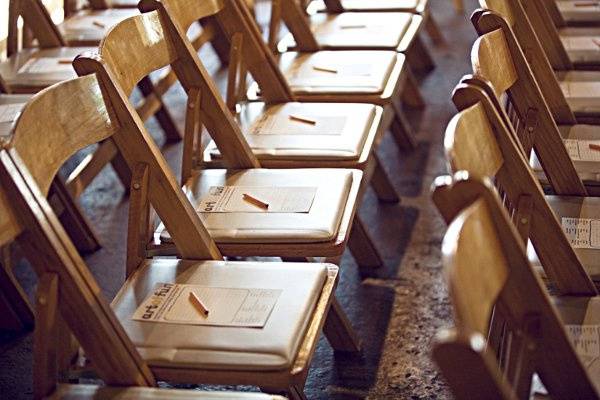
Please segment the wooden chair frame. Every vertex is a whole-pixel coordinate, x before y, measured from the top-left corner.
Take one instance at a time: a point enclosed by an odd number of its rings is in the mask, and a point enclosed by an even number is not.
[[[92,56],[76,60],[76,69],[82,73],[98,72],[101,80],[112,78],[112,85],[119,85],[126,93],[132,89],[136,79],[154,69],[170,64],[188,95],[189,101],[195,104],[203,115],[201,119],[217,145],[223,157],[223,163],[227,168],[236,169],[258,168],[260,164],[250,149],[242,133],[197,57],[189,42],[183,40],[182,30],[169,19],[165,10],[163,8],[125,20],[111,31],[130,32],[128,26],[155,26],[164,33],[164,39],[159,39],[155,33],[154,49],[139,53],[128,65],[113,62],[111,52],[112,40],[109,35],[100,47],[100,58]],[[382,265],[381,259],[364,228],[360,222],[353,224],[357,202],[361,197],[365,185],[356,185],[351,191],[341,225],[349,228],[353,226],[352,235],[344,228],[339,231],[337,237],[331,241],[319,243],[253,244],[218,243],[223,254],[241,256],[311,257],[331,257],[330,261],[337,263],[347,244],[354,249],[353,253],[362,267],[370,268]],[[178,254],[172,245],[160,243],[159,234],[145,251],[152,255],[165,254]],[[206,11],[213,12],[219,3],[203,3]],[[188,18],[194,21],[199,17],[187,14]],[[141,39],[130,36],[131,43]],[[200,93],[200,101],[196,101],[195,93]],[[152,51],[151,62],[147,62],[148,56]],[[198,126],[193,122],[189,122],[189,126]],[[145,11],[146,2],[140,5]],[[156,3],[158,7],[163,7],[163,3]],[[221,110],[218,113],[210,110]]]
[[[58,310],[83,347],[99,376],[109,385],[128,386],[155,386],[155,378],[192,382],[252,384],[289,391],[295,400],[303,398],[302,390],[308,367],[322,327],[332,325],[331,318],[325,319],[337,280],[337,268],[331,269],[293,366],[285,371],[229,371],[225,374],[214,370],[150,368],[140,356],[102,295],[100,289],[47,203],[44,192],[50,184],[53,173],[68,156],[91,143],[111,137],[134,171],[143,170],[149,188],[148,199],[170,230],[181,254],[189,260],[220,260],[221,254],[177,183],[139,117],[128,104],[127,97],[117,88],[98,83],[95,74],[61,83],[44,91],[30,102],[17,122],[13,146],[0,151],[0,225],[0,245],[17,239],[30,256],[41,282],[38,291],[39,317],[36,334],[36,387],[42,397],[54,389],[56,362],[53,352],[56,338],[56,322],[52,317]],[[48,128],[47,144],[62,136],[72,137],[55,157],[39,161],[32,160],[29,142],[34,136],[25,132],[36,132],[41,123]],[[69,113],[78,108],[84,109],[89,117],[82,123],[71,118]],[[67,98],[67,104],[56,103],[55,98]],[[40,123],[39,113],[49,115]],[[57,104],[65,107],[52,114]],[[139,267],[148,261],[140,258]],[[332,319],[335,324],[337,315],[334,311]],[[79,136],[71,136],[75,130]]]
[[[563,323],[552,303],[550,297],[527,260],[524,244],[490,182],[460,172],[454,178],[440,179],[434,193],[436,204],[451,204],[456,211],[443,242],[443,260],[455,313],[456,329],[440,338],[434,346],[433,355],[458,399],[478,398],[503,399],[529,398],[533,374],[537,372],[552,398],[594,398],[598,397],[590,378],[567,336]],[[510,346],[513,357],[508,365],[501,366],[485,340],[493,313],[501,309],[509,330],[514,334]],[[478,253],[473,253],[472,248],[479,248]],[[485,289],[481,290],[481,284],[485,284]]]

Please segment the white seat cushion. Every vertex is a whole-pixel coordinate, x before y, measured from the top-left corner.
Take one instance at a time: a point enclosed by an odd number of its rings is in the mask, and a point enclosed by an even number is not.
[[[567,72],[557,72],[557,78],[567,102],[574,113],[596,114],[600,113],[600,71],[569,71]]]
[[[588,140],[600,141],[600,126],[594,125],[577,124],[572,126],[559,126],[559,130],[563,139],[577,140],[581,140],[590,141]],[[572,158],[573,163],[579,176],[586,185],[600,186],[600,161],[584,161]],[[543,175],[543,171],[535,152],[532,152],[531,165],[536,174],[540,177],[543,182],[547,184],[547,179]]]
[[[219,170],[221,169],[197,171],[187,184],[186,191],[193,204],[199,204],[200,200],[208,193],[211,187],[220,186],[269,187],[306,187],[317,187],[317,191],[308,213],[254,212],[200,213],[201,219],[215,241],[219,243],[316,243],[332,241],[336,238],[348,199],[350,188],[360,182],[362,175],[361,171],[346,169],[314,169],[282,169]],[[164,241],[171,240],[167,232],[162,232],[160,237]]]
[[[561,36],[561,40],[570,59],[574,63],[600,63],[600,36]]]
[[[225,370],[281,370],[289,368],[294,359],[328,275],[328,268],[336,269],[332,265],[312,263],[278,263],[203,261],[205,262],[154,259],[149,261],[128,280],[112,302],[112,306],[123,327],[142,356],[151,367],[194,368]],[[266,323],[263,328],[248,328],[171,324],[132,320],[132,315],[138,307],[151,293],[158,283],[190,284],[223,288],[283,289]]]
[[[77,77],[77,75],[71,65],[67,64],[59,64],[54,71],[25,72],[23,71],[19,72],[23,65],[33,58],[48,59],[62,60],[63,61],[72,60],[78,55],[87,51],[96,51],[95,47],[59,47],[61,48],[38,49],[26,49],[18,52],[10,57],[5,61],[0,63],[0,75],[12,89],[18,90],[21,88],[39,88],[30,92],[33,92],[59,82]]]
[[[270,106],[257,102],[252,102],[244,105],[238,116],[246,138],[255,154],[262,160],[310,160],[357,160],[361,154],[366,139],[372,129],[378,125],[379,118],[375,118],[381,108],[368,104],[338,103],[287,103]],[[213,141],[208,147],[212,158],[220,158],[220,154]],[[314,125],[290,119],[290,115],[317,121]]]
[[[586,197],[560,196],[549,195],[545,197],[560,223],[563,217],[570,218],[579,218],[600,219],[600,198],[596,197]],[[600,281],[600,249],[576,248],[574,250],[586,271],[594,281]],[[530,262],[535,266],[540,266],[541,264],[533,248],[530,243],[527,251]]]
[[[566,296],[551,297],[564,324],[569,325],[600,325],[600,297]],[[597,392],[600,393],[600,363],[597,358],[595,361],[589,356],[581,358],[592,383],[595,387]],[[595,340],[599,340],[596,336]]]
[[[337,94],[350,93],[379,94],[383,92],[392,71],[398,60],[399,54],[391,51],[368,51],[322,51],[311,53],[285,52],[280,57],[279,65],[291,88],[295,92],[301,94],[326,94],[333,93]]]
[[[563,18],[566,22],[585,22],[600,21],[600,3],[578,0],[562,0],[556,2],[559,10]]]
[[[100,42],[110,28],[126,18],[140,14],[136,7],[129,9],[86,10],[80,11],[66,19],[64,22],[57,26],[67,42]]]
[[[2,107],[5,105],[23,105],[28,102],[31,96],[29,95],[14,95],[0,94],[0,114],[3,114]],[[10,136],[12,132],[12,128],[14,121],[6,121],[0,120],[0,139],[7,140]]]
[[[421,12],[427,7],[427,0],[358,0],[342,0],[341,2],[345,11],[392,11],[415,12]],[[324,11],[325,7],[323,0],[316,0],[311,2],[311,3],[307,9],[319,12]]]
[[[414,16],[412,13],[394,13],[390,12],[376,13],[365,13],[345,12],[337,14],[318,13],[310,17],[310,25],[317,41],[324,49],[346,48],[369,49],[384,49],[395,50],[399,45],[404,35],[407,31]]]

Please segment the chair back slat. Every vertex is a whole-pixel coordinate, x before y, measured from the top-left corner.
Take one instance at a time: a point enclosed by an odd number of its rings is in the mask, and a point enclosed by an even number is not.
[[[47,194],[51,184],[60,168],[66,160],[83,148],[99,142],[111,136],[116,129],[111,122],[95,77],[90,76],[79,80],[65,82],[59,90],[44,90],[48,93],[33,98],[25,107],[15,126],[12,140],[10,144],[19,154],[22,161],[27,167],[43,194]],[[82,134],[74,135],[74,131]],[[62,107],[55,107],[58,103]],[[58,108],[62,113],[57,112]]]
[[[479,37],[472,46],[471,60],[474,73],[483,77],[490,82],[497,96],[507,91],[517,82],[518,78],[517,72],[511,56],[510,51],[502,30],[496,30]]]

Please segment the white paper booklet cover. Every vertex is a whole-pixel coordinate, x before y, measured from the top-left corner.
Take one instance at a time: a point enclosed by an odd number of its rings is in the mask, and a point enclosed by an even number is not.
[[[195,285],[164,283],[158,283],[153,293],[138,307],[133,316],[132,320],[155,322],[194,325],[228,326],[237,327],[260,328],[264,327],[282,291],[281,289],[258,289],[210,287]],[[202,314],[190,299],[190,291],[198,298],[206,308],[208,315]]]
[[[233,212],[256,213],[309,213],[316,194],[317,187],[261,187],[239,186],[213,186],[209,188],[209,193],[202,198],[197,208],[198,211],[204,213],[222,213]]]
[[[0,123],[12,122],[17,119],[18,116],[25,105],[25,103],[15,103],[13,104],[6,104],[0,105]]]

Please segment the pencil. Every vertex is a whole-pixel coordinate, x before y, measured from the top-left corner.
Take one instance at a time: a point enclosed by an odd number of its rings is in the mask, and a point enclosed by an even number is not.
[[[107,26],[103,23],[98,21],[93,21],[92,24],[96,26],[101,28],[105,28]]]
[[[307,118],[293,115],[289,115],[289,119],[295,121],[304,123],[312,125],[316,125],[317,121],[312,119]]]
[[[337,69],[321,67],[317,66],[313,66],[312,68],[317,71],[327,72],[332,73],[338,73],[338,71]]]
[[[368,27],[365,25],[341,25],[340,28],[343,29],[362,29]]]
[[[74,60],[68,59],[59,59],[58,62],[58,64],[72,64],[72,61]]]
[[[589,149],[596,151],[600,151],[600,145],[591,143],[589,145]]]
[[[208,316],[209,312],[209,311],[195,293],[191,292],[189,292],[189,299],[192,304],[196,310],[200,312],[204,317]]]
[[[583,2],[578,2],[574,3],[575,7],[579,7],[594,6],[598,6],[600,3],[596,1],[581,1]]]
[[[269,204],[258,199],[248,194],[243,193],[243,199],[248,202],[257,206],[264,209],[268,209],[269,205]]]

